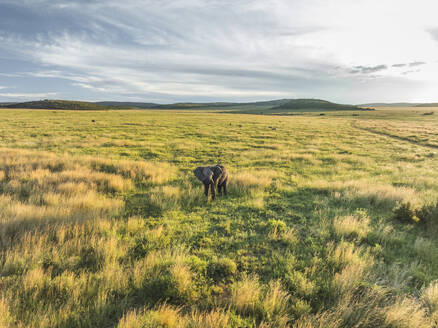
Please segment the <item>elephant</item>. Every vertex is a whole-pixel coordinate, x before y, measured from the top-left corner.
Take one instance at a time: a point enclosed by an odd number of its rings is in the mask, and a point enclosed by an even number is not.
[[[208,194],[209,186],[211,190],[212,200],[215,200],[216,192],[217,187],[220,195],[223,189],[224,195],[227,195],[228,171],[224,166],[218,164],[214,166],[198,167],[193,171],[194,175],[204,184],[204,192],[208,199]]]

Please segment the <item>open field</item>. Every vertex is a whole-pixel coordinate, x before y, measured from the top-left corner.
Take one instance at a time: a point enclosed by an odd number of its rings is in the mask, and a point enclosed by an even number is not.
[[[302,113],[295,116],[274,116],[174,111],[104,111],[0,110],[0,327],[334,327],[436,327],[438,323],[438,218],[426,227],[413,221],[405,223],[394,219],[394,210],[401,202],[409,202],[416,208],[438,201],[438,110],[433,107],[350,112]],[[195,166],[220,162],[229,169],[231,182],[228,196],[207,203],[192,172]]]
[[[438,138],[437,119],[432,119],[431,116],[438,115],[438,108],[434,107],[426,108],[411,107],[409,108],[395,108],[389,113],[398,113],[401,118],[389,120],[369,120],[359,126],[371,132],[379,133],[402,140],[429,147],[438,149]],[[415,124],[410,121],[411,117],[415,117]],[[404,115],[407,111],[408,115]]]

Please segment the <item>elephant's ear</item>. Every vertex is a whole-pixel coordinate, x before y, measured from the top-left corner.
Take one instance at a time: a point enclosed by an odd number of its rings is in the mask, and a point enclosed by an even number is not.
[[[202,167],[197,167],[193,172],[196,177],[202,182],[203,182],[205,178],[204,176]]]
[[[198,179],[202,182],[210,181],[213,174],[212,170],[208,167],[197,167],[193,172]]]
[[[208,181],[211,181],[212,177],[213,177],[214,173],[210,167],[203,167],[203,168],[202,172],[203,170],[204,179]]]

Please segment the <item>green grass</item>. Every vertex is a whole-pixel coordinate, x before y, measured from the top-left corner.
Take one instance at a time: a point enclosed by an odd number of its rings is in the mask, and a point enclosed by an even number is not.
[[[373,112],[350,112],[304,113],[298,116],[272,116],[183,111],[32,111],[15,109],[0,112],[0,326],[11,327],[315,327],[435,327],[438,319],[438,259],[437,224],[426,229],[415,223],[403,223],[393,219],[393,211],[399,203],[408,201],[417,207],[438,201],[438,157],[432,144],[437,131],[438,115],[422,115],[422,110],[377,110]],[[191,172],[195,166],[220,162],[230,170],[229,195],[210,202],[205,201],[201,186]],[[426,127],[430,139],[427,144],[410,136]]]

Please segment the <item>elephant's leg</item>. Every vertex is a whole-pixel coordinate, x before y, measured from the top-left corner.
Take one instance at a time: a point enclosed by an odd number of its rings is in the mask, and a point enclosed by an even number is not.
[[[215,188],[216,190],[215,185],[215,183],[211,183],[210,186],[211,184],[211,188],[212,200],[215,200]]]
[[[221,195],[222,194],[222,190],[223,186],[224,185],[220,184],[218,186],[218,194]]]
[[[209,184],[205,183],[204,184],[204,192],[205,196],[209,197],[208,196]]]

